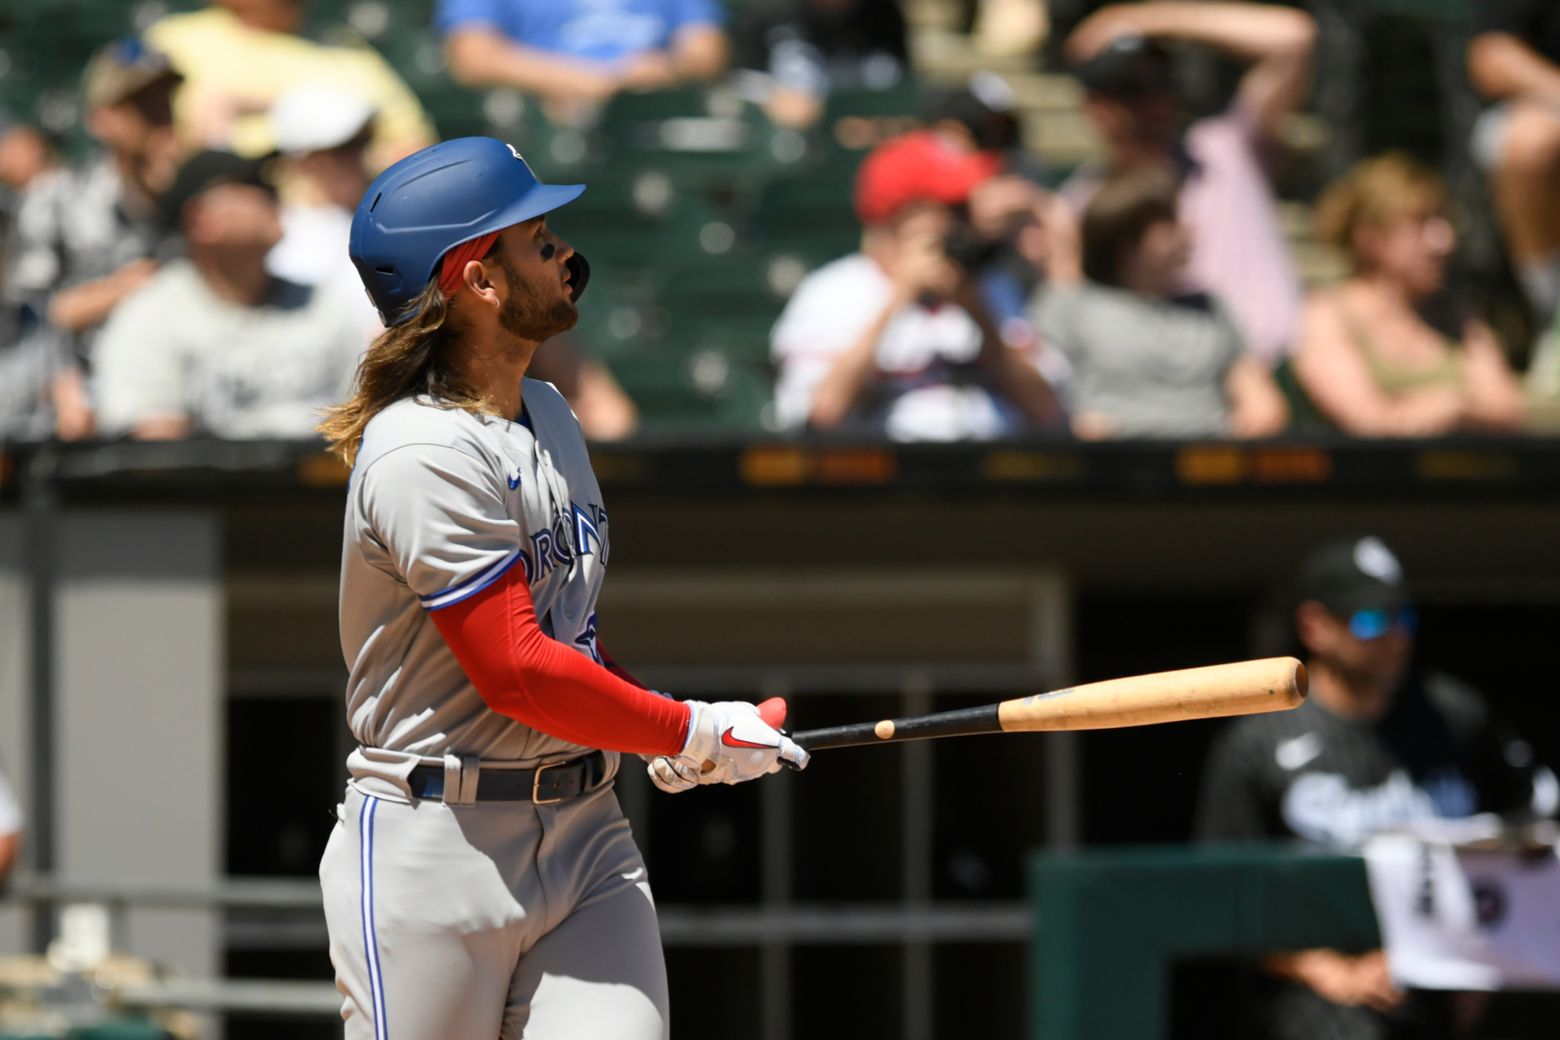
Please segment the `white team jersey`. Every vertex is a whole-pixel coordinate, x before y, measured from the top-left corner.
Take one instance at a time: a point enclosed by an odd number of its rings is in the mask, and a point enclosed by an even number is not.
[[[368,423],[348,489],[340,598],[341,640],[348,669],[347,706],[350,729],[364,749],[353,754],[352,771],[401,773],[419,758],[465,755],[530,762],[579,754],[580,747],[539,732],[488,708],[440,635],[429,612],[453,605],[491,585],[514,566],[526,572],[539,623],[547,635],[598,661],[595,606],[608,561],[607,519],[578,422],[552,384],[526,379],[522,388],[525,422],[514,422],[408,399],[390,406]]]

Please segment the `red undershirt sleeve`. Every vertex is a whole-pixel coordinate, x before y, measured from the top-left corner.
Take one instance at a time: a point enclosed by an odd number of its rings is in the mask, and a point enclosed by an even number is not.
[[[596,648],[603,666],[614,675],[635,686],[647,690],[651,689],[645,683],[639,680],[615,660],[601,643],[598,636],[596,643]]]
[[[537,621],[523,566],[514,566],[479,593],[446,607],[430,610],[430,617],[488,707],[542,732],[584,746],[636,754],[677,755],[684,747],[691,713],[687,705],[639,687],[546,635]]]

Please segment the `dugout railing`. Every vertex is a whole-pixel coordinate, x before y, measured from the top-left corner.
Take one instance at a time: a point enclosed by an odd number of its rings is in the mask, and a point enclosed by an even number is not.
[[[816,942],[851,944],[899,943],[909,947],[946,942],[1028,942],[1033,916],[1023,902],[980,905],[899,907],[786,905],[699,908],[664,906],[658,911],[664,943],[669,947],[787,946]],[[227,932],[237,943],[311,947],[325,944],[319,886],[310,881],[231,878],[204,889],[161,885],[65,884],[29,873],[16,879],[3,900],[45,913],[81,906],[101,908],[107,920],[113,950],[131,947],[130,908],[223,911],[229,915]],[[175,969],[157,980],[123,984],[101,994],[103,1011],[175,1009],[270,1018],[337,1019],[342,998],[331,982],[184,976]]]

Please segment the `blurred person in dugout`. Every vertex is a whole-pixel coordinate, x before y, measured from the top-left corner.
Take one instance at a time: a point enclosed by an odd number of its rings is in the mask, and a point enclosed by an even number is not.
[[[807,275],[790,299],[771,333],[771,352],[779,368],[775,406],[781,425],[789,429],[839,430],[909,441],[996,438],[1032,425],[1053,422],[1059,405],[1033,354],[1007,344],[991,320],[971,271],[949,253],[960,237],[971,192],[998,173],[1001,159],[988,153],[971,153],[950,147],[929,130],[888,141],[868,156],[857,175],[855,205],[864,229],[860,251],[834,261]]]
[[[822,115],[829,93],[843,89],[885,90],[903,83],[911,71],[905,20],[897,0],[760,0],[744,7],[734,33],[738,90],[761,106],[776,125],[800,128],[812,127]]]
[[[726,72],[729,58],[724,12],[717,0],[591,0],[569,4],[550,0],[439,0],[435,22],[445,41],[451,75],[463,85],[514,89],[545,99],[550,116],[561,123],[579,120],[619,91],[640,91],[711,82]]]
[[[1206,291],[1225,300],[1251,351],[1272,365],[1288,353],[1302,294],[1266,172],[1282,121],[1306,100],[1310,87],[1316,26],[1309,15],[1289,7],[1250,3],[1148,2],[1106,5],[1081,22],[1068,37],[1064,49],[1086,91],[1084,111],[1105,146],[1104,162],[1083,167],[1061,190],[1079,214],[1106,177],[1129,168],[1169,164],[1181,175],[1179,214],[1192,232],[1192,251],[1186,274],[1188,289]],[[1225,112],[1193,121],[1175,88],[1167,43],[1201,45],[1248,66]]]
[[[172,245],[157,208],[157,199],[170,185],[180,157],[172,126],[171,95],[181,79],[165,56],[131,37],[105,45],[90,61],[81,80],[85,128],[102,149],[77,167],[52,169],[35,179],[24,193],[10,247],[5,279],[7,296],[26,303],[39,318],[29,325],[28,342],[18,346],[48,360],[47,399],[55,436],[70,441],[93,433],[93,411],[89,389],[96,340],[113,309],[152,276]]]
[[[1166,167],[1135,167],[1102,184],[1085,210],[1079,242],[1053,235],[1049,282],[1035,298],[1033,321],[1043,342],[1060,350],[1071,367],[1068,401],[1073,433],[1081,438],[1271,436],[1286,426],[1287,406],[1265,363],[1250,352],[1223,301],[1204,292],[1186,292],[1184,275],[1193,237],[1179,217],[1175,174]]]
[[[1533,310],[1539,333],[1527,377],[1534,421],[1546,428],[1560,428],[1560,6],[1546,0],[1483,0],[1473,5],[1474,31],[1466,58],[1471,85],[1487,105],[1474,127],[1472,150],[1477,161],[1489,172],[1497,216],[1513,267]]]
[[[23,826],[23,816],[13,791],[4,773],[0,771],[0,892],[4,891],[7,881],[19,858]]]
[[[1347,434],[1377,437],[1431,436],[1460,431],[1506,432],[1520,430],[1525,422],[1522,389],[1490,327],[1446,286],[1447,264],[1458,242],[1445,184],[1434,171],[1401,153],[1366,160],[1328,188],[1319,199],[1315,211],[1319,236],[1348,256],[1352,273],[1343,283],[1314,292],[1306,302],[1292,366],[1301,388],[1326,418]]]
[[[1248,717],[1231,724],[1217,739],[1205,766],[1196,822],[1197,837],[1206,841],[1297,838],[1337,848],[1354,849],[1376,832],[1429,819],[1500,813],[1529,818],[1554,814],[1560,795],[1554,774],[1536,762],[1530,745],[1500,722],[1477,690],[1414,661],[1416,617],[1400,561],[1378,537],[1333,540],[1312,549],[1300,567],[1295,590],[1294,629],[1306,657],[1311,693],[1293,712]],[[1420,1038],[1462,1036],[1479,1006],[1477,998],[1396,989],[1381,950],[1360,955],[1317,949],[1270,956],[1243,1003],[1251,1019],[1242,1035],[1282,1040]]]
[[[162,201],[164,218],[181,232],[186,257],[169,263],[115,310],[97,345],[98,422],[104,434],[168,440],[193,435],[233,438],[312,438],[320,408],[345,396],[358,358],[371,340],[360,311],[338,295],[277,278],[267,270],[267,255],[282,237],[275,188],[265,163],[207,150],[187,159]]]
[[[415,95],[388,62],[368,44],[343,28],[324,43],[305,37],[306,0],[213,0],[202,10],[164,15],[145,31],[146,42],[167,54],[185,80],[175,99],[175,119],[181,137],[190,151],[201,148],[228,151],[247,157],[267,156],[277,148],[268,111],[287,90],[305,84],[327,85],[373,101],[378,113],[368,159],[374,172],[436,140],[435,130]]]

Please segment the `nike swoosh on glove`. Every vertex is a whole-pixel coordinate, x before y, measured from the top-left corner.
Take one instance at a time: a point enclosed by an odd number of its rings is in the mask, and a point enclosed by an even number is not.
[[[710,704],[690,700],[689,738],[682,752],[676,758],[699,771],[699,783],[739,783],[778,771],[783,764],[803,770],[811,759],[808,753],[788,737],[762,720],[757,705],[745,702],[719,702]],[[713,768],[705,770],[705,763],[713,763]]]

